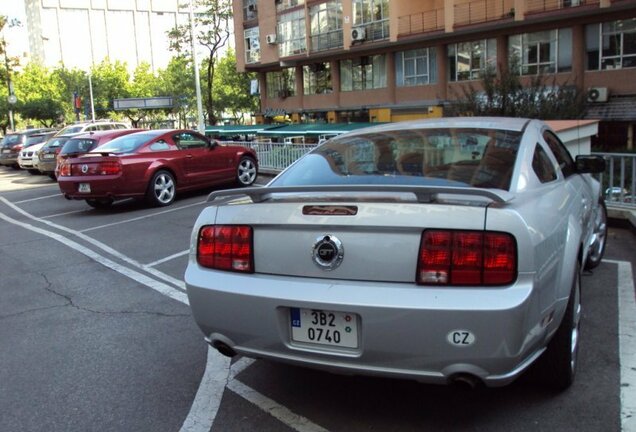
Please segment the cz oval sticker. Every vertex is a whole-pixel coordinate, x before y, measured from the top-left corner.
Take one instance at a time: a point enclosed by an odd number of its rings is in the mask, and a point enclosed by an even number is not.
[[[475,341],[475,337],[473,333],[469,331],[465,330],[455,330],[448,333],[447,338],[448,343],[454,346],[461,347],[468,346],[472,345]]]

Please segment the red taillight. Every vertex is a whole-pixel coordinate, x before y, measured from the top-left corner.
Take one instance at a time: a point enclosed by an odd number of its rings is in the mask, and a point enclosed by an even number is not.
[[[121,164],[115,161],[113,162],[103,162],[99,164],[95,172],[100,175],[114,175],[119,174],[122,170]]]
[[[425,230],[422,235],[417,275],[417,283],[427,285],[500,285],[512,283],[516,278],[516,242],[512,236],[504,233],[473,231]]]
[[[235,271],[251,273],[253,269],[252,228],[248,226],[220,225],[216,226],[208,225],[201,228],[199,232],[197,247],[197,261],[201,266],[214,269]]]
[[[61,176],[70,176],[71,174],[71,170],[70,165],[63,161],[60,163],[58,163],[58,175]]]

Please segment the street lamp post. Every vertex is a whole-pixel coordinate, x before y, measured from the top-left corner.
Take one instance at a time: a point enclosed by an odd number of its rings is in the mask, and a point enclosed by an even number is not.
[[[13,85],[11,81],[10,72],[10,66],[8,57],[7,52],[7,47],[5,38],[3,36],[0,42],[4,55],[4,59],[6,71],[6,78],[8,90],[8,99],[9,107],[8,112],[10,127],[11,131],[14,131],[13,105],[18,101],[13,91]]]

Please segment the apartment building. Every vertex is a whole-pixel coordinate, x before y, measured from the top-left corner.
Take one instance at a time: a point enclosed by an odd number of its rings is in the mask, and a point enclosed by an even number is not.
[[[394,121],[441,116],[446,102],[459,97],[468,82],[478,87],[484,70],[491,65],[501,71],[510,66],[512,57],[519,58],[518,71],[523,78],[542,73],[553,75],[557,84],[575,84],[588,93],[588,117],[602,119],[597,143],[633,147],[636,118],[636,0],[630,0],[236,0],[233,4],[238,70],[258,72],[261,110],[256,120],[266,123],[274,116],[286,115],[296,122]]]

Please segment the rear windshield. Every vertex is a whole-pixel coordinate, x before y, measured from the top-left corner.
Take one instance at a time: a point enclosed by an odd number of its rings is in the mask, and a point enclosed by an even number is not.
[[[57,133],[57,135],[69,134],[74,133],[82,132],[84,126],[82,125],[72,125],[66,127]]]
[[[394,184],[475,187],[509,189],[512,172],[521,138],[521,132],[487,129],[466,129],[441,128],[437,129],[422,129],[396,130],[335,138],[323,144],[293,165],[272,182],[272,186],[348,184]],[[293,151],[293,144],[282,150]]]
[[[134,133],[136,134],[122,136],[96,148],[94,152],[104,152],[121,154],[134,152],[136,149],[156,136],[153,134],[144,134]]]
[[[22,136],[24,135],[18,134],[11,134],[5,136],[2,141],[3,145],[11,145],[19,143],[22,141]]]
[[[43,148],[57,148],[62,146],[71,138],[67,137],[55,137],[50,139],[49,139]]]
[[[32,145],[44,142],[48,137],[50,135],[32,135],[26,138],[25,147],[28,147]]]
[[[88,152],[96,146],[97,141],[93,139],[82,139],[80,138],[76,139],[72,138],[67,140],[59,154],[84,153]]]

